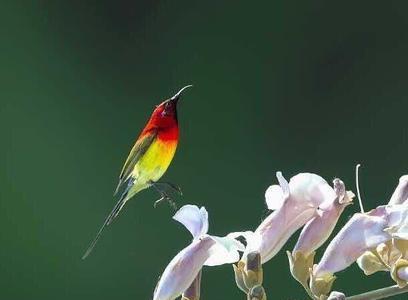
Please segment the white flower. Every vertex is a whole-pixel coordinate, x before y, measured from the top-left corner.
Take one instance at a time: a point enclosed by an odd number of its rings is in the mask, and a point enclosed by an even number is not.
[[[246,234],[248,245],[243,256],[243,261],[249,252],[256,251],[260,253],[262,263],[266,262],[276,255],[293,233],[314,217],[319,206],[325,207],[329,207],[336,197],[336,193],[334,191],[323,178],[315,174],[307,173],[301,173],[291,178],[289,184],[279,171],[277,177],[280,185],[273,185],[268,188],[265,195],[267,205],[270,210],[275,210],[258,227],[253,234]]]
[[[190,231],[193,236],[192,243],[179,252],[170,262],[163,273],[157,285],[154,295],[153,300],[172,300],[178,297],[189,288],[201,270],[203,265],[212,266],[235,262],[239,260],[239,255],[238,251],[244,251],[244,246],[230,235],[223,237],[212,236],[207,234],[208,228],[208,213],[204,207],[199,208],[194,205],[185,205],[175,214],[173,218],[184,225]]]
[[[384,230],[388,227],[387,220],[383,214],[379,214],[377,209],[366,214],[356,213],[352,217],[329,244],[325,251],[321,260],[314,268],[314,276],[319,277],[328,274],[333,274],[346,268],[354,262],[362,254],[366,251],[375,247],[379,244],[387,241],[392,237]],[[384,211],[382,206],[379,210]]]
[[[334,179],[333,183],[336,196],[331,202],[327,201],[322,205],[323,209],[319,209],[315,217],[307,223],[303,229],[295,246],[292,252],[287,252],[291,274],[299,282],[303,285],[306,290],[309,290],[307,282],[310,276],[310,270],[313,266],[315,251],[317,249],[329,238],[341,214],[346,206],[352,203],[352,199],[355,195],[351,192],[346,192],[344,183],[339,179]]]
[[[305,225],[293,250],[293,253],[300,250],[306,257],[321,246],[328,238],[332,232],[341,214],[346,206],[351,204],[354,196],[353,192],[346,192],[344,184],[340,179],[336,179],[333,181],[337,196],[336,196],[331,203],[326,201],[326,207],[319,209],[317,215]]]

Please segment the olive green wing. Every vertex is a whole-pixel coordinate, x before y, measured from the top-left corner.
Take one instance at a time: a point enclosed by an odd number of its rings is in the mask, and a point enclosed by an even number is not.
[[[119,182],[116,188],[114,195],[116,195],[118,191],[121,186],[129,177],[133,171],[136,164],[149,148],[157,136],[157,129],[153,129],[149,133],[138,139],[130,152],[126,160],[119,177]]]

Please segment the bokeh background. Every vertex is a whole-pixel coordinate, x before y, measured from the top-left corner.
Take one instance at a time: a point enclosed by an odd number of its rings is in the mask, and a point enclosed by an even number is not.
[[[330,181],[338,175],[354,191],[354,166],[362,162],[361,179],[362,194],[366,209],[387,202],[401,174],[408,173],[407,139],[408,47],[406,1],[227,1],[1,1],[0,78],[0,158],[0,299],[150,299],[159,276],[172,257],[190,241],[189,233],[171,218],[173,211],[166,204],[154,209],[152,203],[159,196],[152,190],[144,191],[128,204],[120,217],[105,233],[91,256],[84,262],[80,258],[115,201],[112,196],[123,161],[155,105],[188,83],[195,87],[187,91],[179,106],[181,140],[175,159],[164,179],[181,185],[185,196],[176,199],[180,206],[189,202],[206,206],[210,216],[210,232],[219,235],[243,229],[254,229],[267,214],[264,202],[264,190],[275,181],[274,173],[280,169],[288,178],[301,171],[317,172]],[[286,255],[282,252],[265,265],[265,284],[269,297],[275,299],[306,299],[303,289],[290,277]],[[231,265],[203,270],[202,299],[245,299],[235,286]],[[386,273],[367,277],[354,265],[340,274],[333,288],[352,294],[393,284]],[[355,205],[346,209],[339,225],[343,224],[359,207]],[[292,249],[293,238],[282,250]]]

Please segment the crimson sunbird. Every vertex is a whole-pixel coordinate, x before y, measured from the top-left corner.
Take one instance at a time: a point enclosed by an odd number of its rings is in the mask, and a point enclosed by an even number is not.
[[[149,120],[137,139],[125,162],[119,177],[119,182],[114,194],[115,196],[123,184],[127,183],[126,187],[118,201],[99,230],[96,236],[81,259],[85,259],[90,254],[100,237],[106,225],[110,225],[112,221],[116,218],[127,201],[140,191],[152,186],[160,193],[161,198],[155,202],[155,205],[164,200],[168,201],[174,205],[171,199],[163,188],[165,186],[182,193],[179,187],[171,183],[158,181],[166,171],[170,164],[174,156],[177,147],[179,136],[179,132],[177,114],[177,104],[182,92],[193,85],[189,85],[182,88],[179,92],[169,99],[165,100],[155,108]]]

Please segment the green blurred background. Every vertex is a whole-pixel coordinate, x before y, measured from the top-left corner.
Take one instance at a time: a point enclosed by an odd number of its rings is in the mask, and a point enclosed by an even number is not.
[[[219,235],[243,229],[254,229],[265,216],[264,191],[275,180],[274,173],[281,169],[287,178],[301,171],[317,172],[330,181],[338,175],[354,191],[354,165],[362,162],[361,179],[362,192],[366,209],[387,202],[401,174],[407,173],[408,47],[407,1],[237,1],[1,1],[0,80],[0,126],[1,142],[0,194],[0,299],[150,299],[159,276],[172,257],[190,241],[189,233],[171,218],[173,211],[166,204],[154,209],[153,202],[159,196],[152,190],[144,191],[128,204],[119,219],[107,230],[91,256],[85,261],[79,259],[114,203],[112,195],[120,169],[134,140],[156,104],[188,83],[195,87],[187,91],[179,106],[181,139],[175,159],[164,178],[183,187],[184,197],[177,199],[179,206],[189,202],[206,206],[210,216],[210,232]],[[306,299],[303,289],[290,277],[286,255],[282,252],[265,265],[265,285],[271,299]],[[235,287],[231,265],[204,269],[202,288],[202,299],[245,299],[244,295]],[[386,273],[366,277],[355,265],[338,275],[334,288],[352,294],[393,284]],[[359,207],[355,205],[346,210],[340,224],[344,223]],[[291,249],[294,243],[292,239],[283,249]]]

